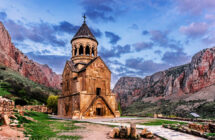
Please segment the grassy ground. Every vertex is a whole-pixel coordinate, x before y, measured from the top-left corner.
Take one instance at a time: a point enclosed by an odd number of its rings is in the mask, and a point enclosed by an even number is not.
[[[76,140],[81,138],[80,136],[76,136],[58,135],[58,134],[62,132],[68,132],[81,128],[77,126],[75,126],[75,122],[71,121],[58,120],[49,118],[47,114],[40,113],[36,112],[27,112],[25,115],[33,118],[36,122],[25,123],[24,125],[25,131],[24,133],[28,136],[30,136],[30,139],[35,139],[46,140],[51,138],[64,139],[69,139]]]
[[[59,90],[44,86],[34,82],[23,76],[19,73],[11,69],[4,66],[0,65],[0,96],[6,96],[6,97],[11,99],[12,96],[10,95],[13,95],[13,97],[17,97],[22,100],[26,102],[28,103],[26,104],[38,104],[38,102],[41,104],[46,103],[46,101],[49,95],[52,94],[56,95],[59,91]]]
[[[4,96],[12,94],[10,93],[4,89],[2,88],[0,88],[0,96]]]
[[[175,121],[163,120],[157,119],[155,120],[150,121],[142,123],[139,124],[151,126],[153,125],[157,125],[170,124],[188,124],[184,122]]]

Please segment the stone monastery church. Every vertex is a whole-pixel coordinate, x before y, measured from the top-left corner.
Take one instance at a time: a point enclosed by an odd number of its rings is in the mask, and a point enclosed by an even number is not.
[[[85,15],[84,17],[84,21],[82,25],[71,41],[72,49],[72,59],[66,62],[62,77],[63,81],[62,82],[62,93],[58,100],[58,115],[63,116],[79,119],[85,118],[104,117],[119,117],[120,115],[117,106],[115,95],[111,91],[110,86],[111,76],[111,72],[104,62],[101,57],[97,56],[97,50],[98,42],[88,27],[85,20]]]

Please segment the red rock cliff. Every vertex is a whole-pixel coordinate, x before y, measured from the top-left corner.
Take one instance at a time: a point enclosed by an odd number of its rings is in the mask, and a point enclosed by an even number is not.
[[[122,106],[125,107],[131,104],[135,101],[142,101],[148,98],[159,99],[163,98],[167,99],[171,97],[180,97],[186,94],[193,94],[198,91],[204,88],[215,84],[215,47],[212,48],[204,49],[193,56],[191,63],[180,66],[174,67],[164,71],[158,72],[150,76],[148,76],[142,79],[133,77],[121,77],[114,87],[113,92],[117,93],[117,97],[121,102]]]
[[[52,71],[53,70],[46,65],[42,65],[31,60],[29,60],[27,56],[26,56],[18,49],[11,43],[11,38],[8,32],[5,28],[3,24],[0,21],[0,64],[2,64],[20,73],[24,76],[28,78],[33,81],[46,86],[60,89],[61,77],[61,75],[59,75]]]

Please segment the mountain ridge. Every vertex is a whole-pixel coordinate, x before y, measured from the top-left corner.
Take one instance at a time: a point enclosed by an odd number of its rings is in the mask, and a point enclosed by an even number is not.
[[[121,103],[122,108],[126,108],[136,103],[143,104],[147,102],[155,103],[160,101],[164,99],[165,100],[179,101],[188,96],[195,95],[195,93],[200,92],[204,89],[211,86],[215,85],[215,47],[204,49],[194,55],[190,63],[170,68],[166,70],[158,72],[144,78],[128,77],[121,77],[116,84],[113,90],[113,92],[117,94],[118,101]],[[211,101],[214,101],[215,97],[211,96],[212,97]],[[195,100],[201,100],[197,98],[196,98]],[[208,94],[214,94],[210,93]]]
[[[11,41],[11,38],[8,32],[5,28],[2,22],[0,20],[0,64],[1,64],[14,70],[18,72],[22,75],[28,78],[33,81],[46,86],[54,88],[61,89],[61,88],[60,84],[62,79],[61,75],[59,75],[52,71],[52,69],[48,67],[49,66],[45,64],[43,65],[38,63],[31,60],[18,49],[17,49]]]

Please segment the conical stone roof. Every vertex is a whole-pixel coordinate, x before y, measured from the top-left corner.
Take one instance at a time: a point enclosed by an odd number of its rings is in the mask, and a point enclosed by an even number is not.
[[[98,42],[90,30],[86,23],[87,22],[84,22],[81,27],[80,27],[78,31],[72,39],[71,41],[72,41],[79,38],[86,38],[91,39],[97,42],[98,45]]]

